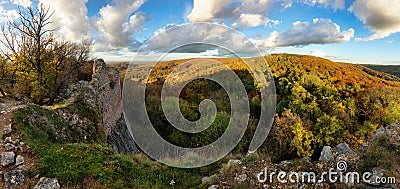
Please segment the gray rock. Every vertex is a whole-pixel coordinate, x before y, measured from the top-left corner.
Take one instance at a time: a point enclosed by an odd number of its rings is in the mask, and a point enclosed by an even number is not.
[[[385,135],[387,136],[386,128],[380,127],[382,128],[377,129],[375,133],[372,138],[372,141],[374,141],[378,138],[380,137],[378,136]]]
[[[7,166],[13,163],[14,163],[15,159],[15,153],[13,152],[2,152],[1,155],[2,156],[1,159],[1,165],[3,166]]]
[[[17,166],[21,165],[25,163],[24,161],[24,157],[21,155],[17,155],[16,159],[16,163],[15,163]]]
[[[212,185],[207,189],[218,189],[218,185]]]
[[[14,188],[19,186],[23,186],[24,184],[24,180],[25,178],[23,174],[22,175],[22,170],[18,169],[17,169],[9,172],[5,173],[4,177],[5,183],[8,188]]]
[[[10,138],[12,137],[6,137],[5,140],[6,143],[13,143],[12,139]]]
[[[201,180],[203,185],[204,184],[211,182],[211,178],[209,177],[203,177]]]
[[[310,157],[304,157],[300,160],[304,163],[311,163],[311,161]]]
[[[336,148],[339,154],[354,154],[355,152],[350,149],[347,143],[341,143],[337,145]]]
[[[12,133],[12,129],[11,124],[9,124],[5,126],[3,130],[3,135],[8,135]]]
[[[232,159],[228,161],[227,165],[228,167],[235,166],[241,164],[241,161],[236,159]]]
[[[375,185],[381,185],[375,181],[377,181],[377,179],[382,178],[384,174],[384,170],[378,167],[374,167],[372,170],[372,176],[370,180],[371,181],[370,184]]]
[[[332,162],[333,162],[335,158],[334,157],[333,152],[332,154],[331,147],[329,146],[324,146],[321,152],[321,154],[319,160],[319,161]]]
[[[15,150],[15,145],[11,143],[7,143],[6,145],[5,143],[5,147],[6,151]]]
[[[240,183],[245,182],[247,179],[247,175],[245,174],[240,174],[242,175],[238,175],[235,179],[236,180]]]
[[[49,178],[44,177],[40,178],[39,182],[35,185],[34,189],[60,189],[60,186],[57,179],[55,178]]]

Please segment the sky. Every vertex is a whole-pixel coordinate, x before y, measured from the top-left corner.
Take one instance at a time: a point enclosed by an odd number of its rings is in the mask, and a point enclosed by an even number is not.
[[[54,12],[51,27],[58,28],[55,36],[62,39],[78,42],[84,39],[92,39],[92,57],[102,58],[108,62],[131,61],[134,57],[143,61],[154,61],[151,54],[164,53],[162,49],[178,44],[184,44],[190,42],[211,42],[217,44],[223,44],[225,48],[239,53],[244,52],[249,56],[258,54],[249,52],[249,45],[255,45],[262,54],[277,53],[286,53],[307,54],[326,58],[340,62],[371,64],[383,64],[400,65],[400,13],[400,0],[0,0],[0,24],[5,24],[9,20],[17,19],[17,13],[18,7],[22,8],[31,6],[36,7],[40,4],[48,5]],[[212,46],[202,47],[188,48],[172,54],[170,59],[176,59],[197,56],[226,56],[220,51],[215,51]],[[153,42],[147,55],[142,55],[138,58],[138,49],[158,36],[157,43]],[[196,26],[196,30],[189,26],[194,23],[205,24]],[[167,32],[176,28],[175,32]],[[237,37],[241,34],[246,37]]]

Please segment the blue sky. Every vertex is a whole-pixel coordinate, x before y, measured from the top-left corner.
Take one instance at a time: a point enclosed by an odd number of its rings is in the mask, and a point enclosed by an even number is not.
[[[400,16],[397,12],[400,8],[400,0],[253,0],[119,0],[1,0],[0,11],[0,22],[4,22],[8,18],[16,19],[15,8],[19,5],[24,7],[35,6],[39,3],[48,5],[55,10],[53,26],[61,28],[58,32],[60,37],[69,40],[78,41],[89,37],[93,42],[93,56],[110,61],[130,61],[138,48],[156,33],[164,32],[172,26],[179,27],[184,24],[201,22],[218,23],[236,30],[244,35],[265,53],[277,53],[281,52],[316,55],[336,61],[358,63],[389,64],[400,64]],[[193,32],[169,37],[175,40],[193,40],[202,41],[206,36]],[[233,40],[234,35],[227,35],[204,26],[203,30],[217,32],[208,34],[226,36],[223,41]],[[246,46],[236,41],[228,49],[232,48],[236,51],[246,50]],[[191,57],[195,54],[187,52]],[[186,57],[178,55],[174,57]]]

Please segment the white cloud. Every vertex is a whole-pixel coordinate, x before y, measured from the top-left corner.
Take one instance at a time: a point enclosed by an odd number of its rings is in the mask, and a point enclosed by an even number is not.
[[[311,6],[314,6],[319,5],[325,8],[330,8],[336,10],[340,9],[344,9],[345,7],[345,0],[302,0],[302,2]]]
[[[138,42],[133,39],[133,36],[135,33],[140,34],[145,22],[149,21],[151,19],[143,13],[139,12],[131,16],[144,2],[144,0],[114,0],[114,5],[108,5],[102,8],[99,13],[100,17],[92,19],[92,25],[100,34],[96,39],[96,44],[93,50],[97,51],[110,49],[133,48]]]
[[[268,23],[273,21],[268,18],[268,14],[273,11],[281,11],[287,8],[291,7],[292,0],[243,0],[239,1],[235,0],[194,0],[194,5],[192,10],[188,17],[191,22],[213,22],[221,20],[228,20],[232,23],[232,27],[244,29],[250,27],[255,27],[268,24]]]
[[[258,14],[241,14],[237,21],[238,22],[233,24],[236,25],[240,25],[245,28],[250,27],[256,27],[261,25],[265,25],[269,21],[262,16],[263,15]]]
[[[13,4],[20,5],[26,8],[30,6],[31,6],[31,0],[11,0],[12,5]]]
[[[325,53],[320,50],[312,50],[310,53],[310,55],[320,57],[324,57],[327,55]]]
[[[10,20],[14,20],[19,17],[18,12],[15,10],[5,10],[0,4],[0,24],[4,24],[8,22]]]
[[[353,12],[370,30],[374,32],[374,34],[368,37],[362,38],[357,38],[356,41],[363,40],[361,41],[366,41],[385,38],[394,33],[400,32],[400,15],[398,10],[400,10],[400,0],[356,0],[352,5],[349,10]]]
[[[3,4],[12,4],[24,7],[26,8],[31,6],[32,4],[31,0],[1,0],[0,5]]]
[[[90,27],[89,20],[87,16],[87,9],[85,5],[88,0],[67,0],[69,1],[61,0],[40,0],[39,2],[45,5],[50,7],[50,12],[54,11],[51,20],[52,21],[51,28],[58,28],[59,36],[64,39],[74,41],[79,41],[90,38]]]
[[[194,4],[193,8],[191,12],[188,16],[188,19],[192,22],[213,22],[215,18],[215,16],[224,12],[224,10],[228,9],[229,5],[234,1],[232,0],[194,0]]]
[[[354,29],[351,28],[347,30],[341,31],[340,26],[329,19],[323,19],[315,18],[312,23],[306,22],[294,22],[292,28],[286,31],[279,33],[275,32],[268,38],[263,40],[264,44],[272,45],[276,47],[295,46],[304,46],[312,44],[322,44],[337,43],[348,42],[354,35]]]
[[[227,27],[215,24],[201,23],[194,25],[187,24],[175,25],[169,25],[166,27],[155,32],[154,37],[146,43],[143,47],[147,52],[165,53],[175,50],[169,48],[178,47],[184,44],[189,44],[174,51],[174,52],[187,53],[208,53],[215,52],[215,49],[218,49],[220,55],[231,54],[225,50],[216,47],[215,45],[219,45],[227,50],[238,54],[242,56],[249,56],[256,55],[258,52],[253,43],[243,35]]]

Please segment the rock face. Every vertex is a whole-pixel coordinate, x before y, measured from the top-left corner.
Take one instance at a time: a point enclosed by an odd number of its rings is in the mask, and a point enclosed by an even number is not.
[[[118,153],[135,153],[139,152],[132,137],[129,132],[123,117],[122,104],[122,92],[120,80],[120,74],[118,70],[113,68],[107,67],[107,64],[102,60],[98,58],[93,65],[93,73],[91,82],[81,81],[64,89],[64,98],[69,99],[68,101],[75,101],[78,99],[89,109],[95,112],[99,116],[98,125],[104,132],[107,142]],[[85,125],[85,123],[90,121],[70,113],[70,112],[65,111],[58,113],[69,123],[70,127],[77,128],[77,125]],[[88,139],[90,139],[90,135],[88,135]]]
[[[113,148],[117,153],[126,152],[136,153],[138,150],[133,139],[130,134],[126,126],[125,121],[123,117],[122,106],[122,93],[120,81],[120,74],[118,70],[113,68],[109,68],[103,60],[100,59],[95,61],[93,68],[93,74],[91,83],[97,93],[97,104],[100,111],[102,115],[102,125],[106,135],[107,141]]]

